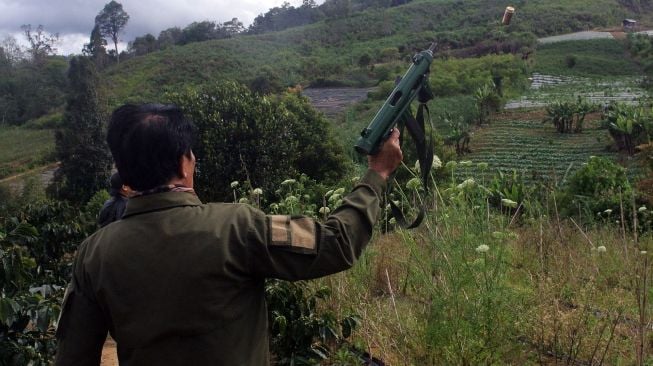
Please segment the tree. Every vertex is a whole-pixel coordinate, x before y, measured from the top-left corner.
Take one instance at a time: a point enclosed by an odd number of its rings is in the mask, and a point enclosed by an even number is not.
[[[16,39],[12,36],[7,36],[2,42],[0,46],[3,52],[3,56],[6,60],[8,62],[12,65],[16,65],[19,61],[24,59],[25,57],[24,53],[22,49],[19,45]]]
[[[180,44],[182,37],[182,30],[177,27],[172,27],[161,31],[158,37],[157,42],[159,49],[164,49],[171,46],[175,45]]]
[[[101,12],[96,16],[95,21],[96,26],[98,26],[101,34],[105,37],[110,37],[114,44],[115,52],[118,61],[119,63],[119,55],[117,47],[117,44],[119,40],[119,35],[129,20],[129,16],[123,9],[121,4],[113,0],[106,5]]]
[[[223,23],[222,27],[226,33],[230,36],[232,36],[243,32],[245,29],[242,22],[239,21],[238,18],[232,18],[232,20],[227,22]]]
[[[39,25],[35,30],[29,23],[21,27],[30,45],[29,52],[33,62],[38,65],[43,63],[43,62],[47,56],[55,53],[57,49],[54,47],[59,39],[58,33],[51,34],[45,32],[43,26]]]
[[[89,56],[95,61],[95,64],[98,69],[102,69],[107,64],[108,60],[108,56],[106,50],[107,41],[102,37],[99,26],[96,24],[92,30],[89,43],[84,45],[83,52],[84,55]]]
[[[260,187],[269,198],[285,179],[304,173],[311,178],[328,184],[342,177],[345,165],[345,153],[330,132],[328,122],[309,105],[308,100],[295,94],[287,94],[282,97],[263,97],[248,90],[245,86],[232,82],[223,82],[170,94],[171,101],[178,105],[195,121],[198,131],[197,142],[193,149],[197,158],[198,166],[195,180],[199,195],[205,200],[212,201],[229,199],[232,194],[230,183],[235,180],[249,182],[254,187]]]
[[[104,123],[105,115],[98,89],[99,80],[93,63],[86,57],[74,57],[70,62],[68,77],[70,85],[67,103],[64,115],[63,129],[57,131],[55,152],[61,165],[55,174],[54,184],[50,188],[50,192],[59,197],[78,204],[86,203],[97,191],[106,187],[106,183],[110,173],[112,161],[104,137]]]
[[[144,36],[140,37],[136,37],[133,41],[129,43],[129,52],[139,56],[156,51],[158,46],[156,38],[153,35],[148,33]]]

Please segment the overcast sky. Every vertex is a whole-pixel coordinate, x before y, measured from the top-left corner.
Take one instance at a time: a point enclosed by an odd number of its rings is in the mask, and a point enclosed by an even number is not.
[[[260,14],[266,12],[273,7],[280,6],[285,0],[241,0],[237,1],[221,0],[124,0],[120,2],[130,18],[121,37],[124,48],[128,41],[147,33],[157,36],[161,30],[175,26],[182,28],[194,21],[210,20],[222,23],[235,17],[242,21],[246,27]],[[21,44],[25,41],[20,29],[22,24],[31,24],[34,28],[40,24],[50,33],[59,33],[60,41],[57,47],[60,54],[80,53],[84,43],[88,43],[95,17],[110,0],[0,0],[0,41],[9,35],[13,35]],[[301,6],[302,0],[286,0],[293,6]]]

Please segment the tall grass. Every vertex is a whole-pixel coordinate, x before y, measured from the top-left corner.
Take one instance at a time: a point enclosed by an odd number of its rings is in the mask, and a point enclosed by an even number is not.
[[[321,281],[334,289],[329,308],[343,314],[354,311],[362,318],[361,327],[355,334],[359,346],[390,364],[448,365],[507,364],[613,365],[618,364],[646,364],[651,361],[650,326],[650,250],[653,246],[653,239],[650,232],[636,238],[632,231],[614,222],[559,218],[552,194],[540,204],[532,204],[526,213],[523,208],[495,207],[488,202],[484,188],[476,183],[461,184],[456,181],[432,187],[430,197],[422,197],[432,207],[428,219],[418,230],[379,234],[354,270]]]

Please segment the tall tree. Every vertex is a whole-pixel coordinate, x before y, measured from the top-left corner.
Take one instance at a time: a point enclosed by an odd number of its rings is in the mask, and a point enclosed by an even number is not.
[[[31,56],[32,60],[35,64],[42,64],[47,56],[55,53],[57,49],[55,47],[59,40],[58,32],[53,34],[45,32],[44,27],[40,24],[36,29],[32,29],[31,24],[26,24],[21,27],[30,45],[29,52]]]
[[[231,21],[227,21],[223,23],[222,27],[229,36],[232,36],[236,34],[242,33],[245,29],[242,22],[237,19],[239,18],[232,18],[232,20]]]
[[[105,114],[98,87],[99,80],[93,61],[85,57],[74,57],[70,62],[68,76],[70,85],[67,103],[64,115],[63,128],[56,133],[56,155],[61,164],[55,175],[54,185],[50,187],[50,192],[61,198],[80,204],[87,202],[95,192],[106,187],[106,183],[110,173],[112,161],[104,137],[104,126]]]
[[[93,29],[91,33],[90,40],[88,44],[84,44],[83,54],[90,57],[94,60],[97,69],[102,69],[106,65],[108,61],[108,56],[106,50],[107,42],[102,36],[99,26],[96,24]]]
[[[95,17],[95,24],[99,27],[100,31],[103,36],[111,38],[114,44],[115,53],[119,63],[119,55],[117,45],[120,33],[126,25],[129,19],[129,15],[124,11],[122,5],[113,0],[111,2],[107,3],[99,14]]]

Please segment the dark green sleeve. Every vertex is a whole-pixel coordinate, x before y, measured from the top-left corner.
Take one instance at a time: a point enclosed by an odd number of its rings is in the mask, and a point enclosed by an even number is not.
[[[87,366],[100,366],[102,348],[107,335],[108,329],[103,313],[98,305],[88,294],[84,289],[85,279],[82,262],[87,242],[80,246],[74,266],[73,275],[65,294],[60,317],[57,326],[56,336],[58,342],[55,366]]]
[[[359,257],[371,238],[374,226],[381,211],[381,198],[386,186],[385,180],[370,169],[353,191],[343,198],[343,203],[322,224],[304,216],[288,216],[266,215],[259,211],[252,209],[249,221],[248,244],[249,252],[249,265],[255,276],[292,280],[311,279],[342,271],[351,267]]]

